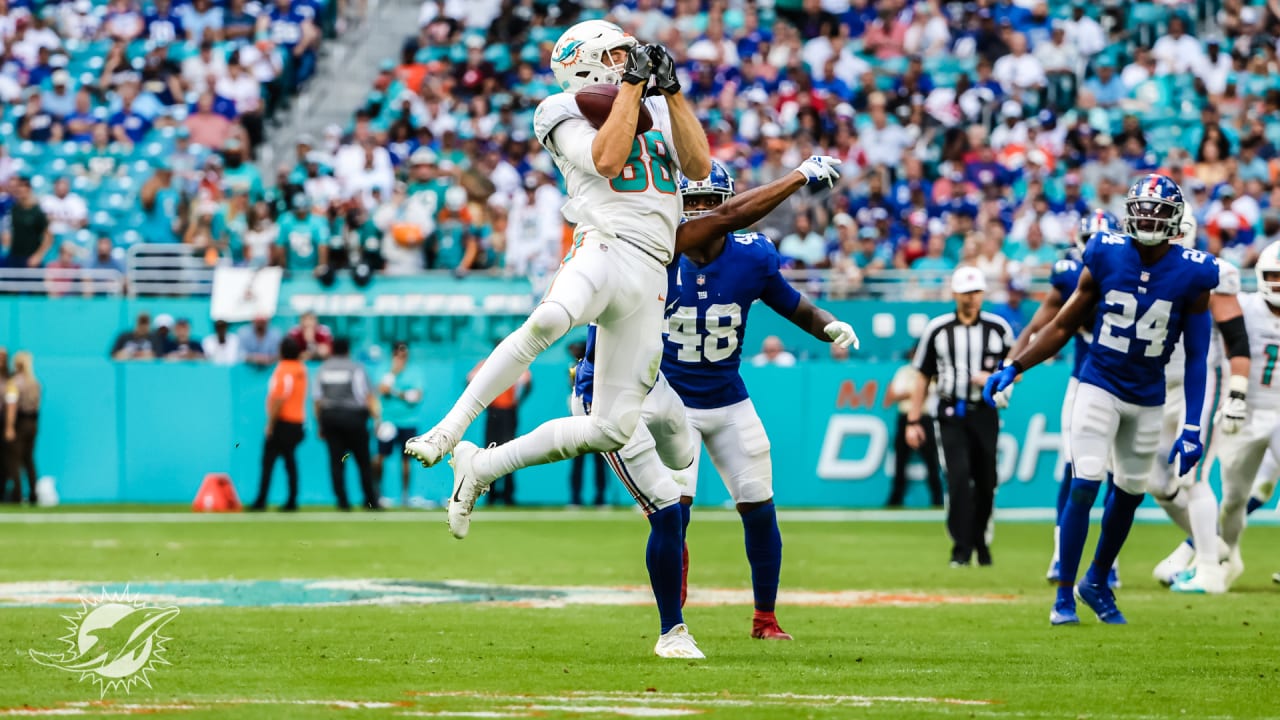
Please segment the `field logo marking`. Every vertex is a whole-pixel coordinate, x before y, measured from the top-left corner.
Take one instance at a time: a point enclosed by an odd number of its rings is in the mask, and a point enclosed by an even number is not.
[[[165,643],[170,639],[159,632],[181,612],[177,606],[162,606],[131,598],[126,587],[123,593],[103,593],[93,598],[81,597],[81,609],[77,614],[63,616],[69,623],[68,634],[59,639],[69,646],[62,653],[46,653],[31,649],[28,654],[36,663],[79,675],[80,682],[88,679],[98,685],[102,698],[110,691],[120,690],[127,693],[138,683],[151,687],[149,675],[160,665],[172,664],[165,659]]]

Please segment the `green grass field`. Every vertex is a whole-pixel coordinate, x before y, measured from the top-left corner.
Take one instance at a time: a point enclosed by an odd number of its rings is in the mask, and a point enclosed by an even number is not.
[[[492,586],[644,586],[645,522],[633,512],[481,513],[466,542],[448,537],[441,512],[341,516],[315,513],[214,518],[171,515],[102,518],[41,511],[42,523],[16,522],[29,514],[0,513],[0,716],[157,714],[188,718],[580,717],[835,718],[1187,718],[1280,716],[1280,594],[1269,578],[1280,562],[1267,551],[1280,540],[1280,528],[1262,525],[1249,531],[1245,575],[1229,597],[1176,597],[1152,583],[1148,571],[1179,537],[1167,524],[1136,526],[1121,562],[1125,584],[1118,597],[1131,625],[1104,627],[1083,612],[1080,627],[1052,628],[1046,622],[1052,593],[1043,580],[1050,535],[1047,525],[1004,523],[997,530],[994,568],[948,569],[945,535],[939,522],[830,522],[785,513],[783,588],[808,605],[780,602],[779,618],[796,642],[769,643],[748,639],[751,610],[743,592],[750,584],[736,517],[715,510],[695,514],[690,541],[692,598],[685,617],[709,659],[699,662],[660,660],[651,655],[658,627],[651,605],[624,603],[638,595],[586,589],[576,592]],[[106,693],[77,674],[37,664],[27,651],[62,652],[68,622],[80,606],[31,605],[32,598],[65,597],[126,583],[137,593],[173,593],[181,612],[163,630],[166,661],[150,675],[151,685]],[[303,595],[304,584],[249,583],[283,579],[331,581]],[[366,605],[310,605],[363,599]],[[412,581],[381,587],[368,579]],[[442,586],[448,579],[480,584]]]

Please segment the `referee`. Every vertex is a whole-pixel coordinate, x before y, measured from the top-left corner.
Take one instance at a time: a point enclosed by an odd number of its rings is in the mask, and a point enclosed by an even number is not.
[[[364,368],[350,358],[350,341],[344,337],[334,339],[331,355],[316,370],[313,397],[321,436],[327,444],[332,484],[339,510],[350,510],[344,475],[344,462],[349,456],[355,463],[358,470],[366,509],[379,510],[379,489],[374,481],[371,464],[369,423],[371,416],[375,424],[379,421],[380,405]]]
[[[960,267],[952,276],[952,290],[956,305],[955,311],[933,319],[925,328],[912,364],[921,375],[914,386],[907,415],[907,441],[913,447],[920,447],[927,438],[922,423],[925,389],[931,380],[936,380],[938,399],[937,421],[948,485],[947,529],[953,541],[950,563],[952,567],[968,566],[976,552],[978,565],[991,565],[992,560],[985,533],[992,514],[997,477],[996,456],[999,421],[997,410],[983,403],[982,392],[987,377],[997,370],[1015,341],[1007,321],[996,315],[981,311],[986,285],[984,274],[975,267]],[[1003,408],[1008,402],[1007,393],[997,404]]]

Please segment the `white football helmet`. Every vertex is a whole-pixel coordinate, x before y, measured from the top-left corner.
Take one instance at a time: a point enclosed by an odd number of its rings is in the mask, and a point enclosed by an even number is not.
[[[622,47],[629,49],[637,45],[637,40],[613,23],[601,20],[589,20],[574,25],[563,33],[552,50],[550,66],[561,89],[567,93],[575,93],[585,87],[596,84],[621,85],[623,67],[612,63],[608,54],[610,50]]]
[[[1257,289],[1268,304],[1274,307],[1280,307],[1280,276],[1269,281],[1265,277],[1270,273],[1280,274],[1280,240],[1267,246],[1260,254],[1255,266],[1257,281]]]

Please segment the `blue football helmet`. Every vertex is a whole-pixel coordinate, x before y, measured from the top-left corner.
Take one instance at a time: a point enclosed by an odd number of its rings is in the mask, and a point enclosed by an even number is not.
[[[1122,232],[1118,219],[1110,212],[1101,208],[1096,208],[1090,213],[1080,218],[1076,244],[1082,251],[1090,238],[1097,232]]]
[[[1144,176],[1134,183],[1129,190],[1126,199],[1125,231],[1143,245],[1154,246],[1174,239],[1182,233],[1182,220],[1185,209],[1184,196],[1178,184],[1166,176],[1152,173]]]
[[[720,196],[720,204],[735,194],[734,181],[727,167],[717,160],[712,160],[710,171],[706,179],[698,181],[693,181],[681,174],[678,185],[683,204],[684,199],[691,196],[708,195]],[[682,213],[687,220],[704,214],[709,210],[687,210]]]

